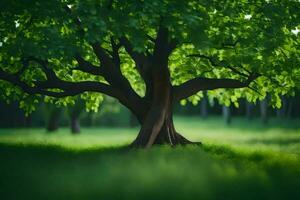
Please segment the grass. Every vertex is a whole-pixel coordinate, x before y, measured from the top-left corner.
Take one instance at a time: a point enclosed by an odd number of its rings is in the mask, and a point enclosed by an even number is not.
[[[48,134],[42,129],[0,129],[0,198],[5,200],[16,199],[129,199],[251,199],[300,199],[300,125],[295,121],[287,122],[283,124],[273,120],[268,126],[261,125],[255,121],[251,123],[241,119],[236,119],[230,126],[226,126],[219,117],[203,121],[195,117],[176,117],[176,126],[179,132],[193,140],[200,140],[205,144],[201,147],[194,146],[170,148],[165,146],[153,148],[149,150],[125,150],[119,147],[127,144],[135,138],[138,129],[84,128],[81,135],[71,136],[68,129],[62,129],[53,134]]]

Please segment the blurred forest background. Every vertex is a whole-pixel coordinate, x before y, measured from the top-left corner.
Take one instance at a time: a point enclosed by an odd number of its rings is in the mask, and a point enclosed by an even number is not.
[[[75,105],[70,107],[60,107],[44,103],[40,104],[34,112],[27,116],[26,117],[25,112],[20,109],[17,102],[8,104],[0,101],[0,127],[3,128],[40,127],[44,127],[49,132],[55,131],[61,127],[69,126],[72,133],[80,133],[80,127],[133,127],[138,126],[138,123],[134,116],[124,107],[118,102],[111,98],[105,98],[105,99],[98,112],[87,112],[83,102],[77,101]],[[194,105],[189,102],[184,105],[177,104],[174,109],[175,115],[186,116],[198,116],[204,120],[208,118],[215,117],[223,118],[224,123],[229,124],[237,118],[242,118],[246,120],[253,120],[258,121],[263,124],[267,125],[269,121],[274,118],[285,121],[291,119],[300,118],[300,94],[298,91],[294,97],[290,97],[282,96],[282,106],[279,110],[270,106],[268,95],[264,100],[260,101],[255,104],[250,103],[245,100],[240,100],[238,109],[232,105],[228,107],[221,105],[216,101],[210,101],[205,94],[199,105]]]

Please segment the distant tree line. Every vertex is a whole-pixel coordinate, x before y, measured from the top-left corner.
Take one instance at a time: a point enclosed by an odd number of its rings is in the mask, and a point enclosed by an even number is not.
[[[136,120],[125,107],[121,106],[115,100],[111,99],[106,99],[102,106],[97,113],[93,112],[87,112],[85,109],[85,104],[81,101],[76,101],[75,105],[66,107],[62,107],[51,104],[44,103],[39,105],[37,109],[28,116],[26,116],[24,111],[20,109],[17,102],[7,104],[0,101],[0,127],[5,128],[32,127],[44,127],[49,132],[54,132],[61,127],[69,126],[71,132],[75,134],[80,132],[80,127],[83,126],[89,127],[94,126],[121,126],[119,127],[133,126],[137,125]]]
[[[227,124],[230,124],[233,116],[245,117],[250,120],[256,118],[260,118],[262,123],[267,124],[269,119],[270,118],[275,117],[283,119],[291,119],[300,117],[300,95],[298,94],[292,97],[281,96],[282,105],[280,109],[274,108],[270,106],[270,99],[268,96],[264,99],[255,103],[257,104],[250,103],[243,99],[239,101],[239,106],[238,108],[232,105],[229,106],[221,105],[214,101],[210,102],[205,94],[201,101],[197,106],[192,105],[191,103],[184,106],[177,105],[176,113],[186,115],[200,115],[203,120],[211,116],[223,116],[224,120]]]
[[[137,121],[133,115],[124,107],[117,103],[114,99],[107,98],[97,113],[85,111],[85,104],[81,101],[77,101],[74,106],[64,107],[60,107],[50,104],[42,103],[35,112],[28,116],[19,108],[17,103],[7,104],[3,102],[0,102],[0,127],[44,127],[49,132],[53,132],[57,130],[61,127],[69,126],[71,132],[75,134],[80,132],[80,127],[103,126],[113,127],[117,126],[122,127],[132,127],[138,125]],[[204,93],[204,96],[198,105],[195,106],[188,102],[185,106],[178,104],[175,107],[174,113],[178,115],[188,115],[199,116],[204,119],[214,116],[222,116],[225,123],[230,124],[235,116],[247,118],[249,120],[256,118],[260,118],[262,123],[267,124],[270,117],[275,117],[285,119],[300,118],[300,95],[296,95],[295,97],[288,97],[282,96],[282,106],[280,109],[272,108],[269,104],[269,98],[267,97],[263,100],[256,103],[257,104],[250,103],[245,100],[240,100],[239,107],[221,105],[216,102],[210,102]]]

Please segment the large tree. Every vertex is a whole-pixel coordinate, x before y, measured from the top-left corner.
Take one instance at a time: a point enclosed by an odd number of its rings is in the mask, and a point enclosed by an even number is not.
[[[155,144],[187,144],[191,142],[175,131],[172,116],[172,105],[180,101],[185,104],[186,99],[196,103],[202,98],[202,91],[208,91],[209,98],[215,98],[227,106],[232,102],[238,107],[238,98],[245,98],[254,103],[258,98],[263,99],[267,91],[271,98],[271,104],[280,106],[279,94],[292,94],[299,81],[299,48],[300,2],[296,0],[177,0],[88,0],[84,1],[74,0],[1,0],[0,37],[0,60],[1,98],[19,100],[21,107],[33,110],[35,102],[42,101],[64,104],[72,104],[76,95],[86,100],[87,109],[96,109],[101,102],[103,94],[116,98],[136,116],[142,127],[132,145],[138,147],[149,147]]]

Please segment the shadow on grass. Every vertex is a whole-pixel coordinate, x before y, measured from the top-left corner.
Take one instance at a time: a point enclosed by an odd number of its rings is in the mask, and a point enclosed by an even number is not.
[[[299,166],[289,157],[278,157],[272,153],[268,154],[260,152],[254,153],[241,152],[226,146],[205,145],[201,148],[197,146],[192,146],[173,148],[162,146],[153,148],[149,150],[129,150],[123,147],[102,148],[90,150],[72,150],[53,145],[14,145],[0,144],[0,195],[1,199],[76,199],[158,199],[269,199],[298,199],[300,195],[299,191],[300,183],[300,173],[294,166]]]

